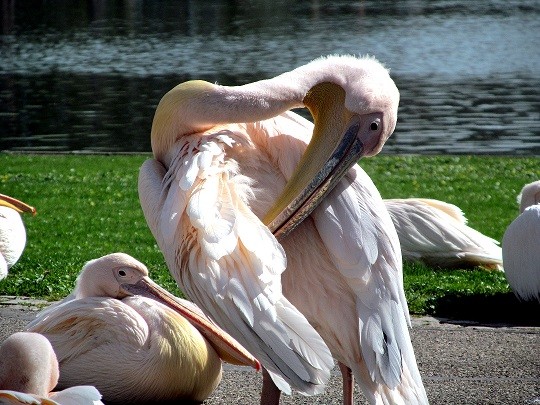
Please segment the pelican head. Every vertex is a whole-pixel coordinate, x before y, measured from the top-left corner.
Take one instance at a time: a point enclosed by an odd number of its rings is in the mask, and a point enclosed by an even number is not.
[[[41,334],[29,332],[19,332],[10,336],[4,341],[0,347],[0,390],[8,390],[37,395],[38,396],[47,397],[57,384],[59,377],[59,368],[57,359],[51,344],[47,338]]]
[[[99,258],[88,261],[84,266],[77,280],[74,294],[77,298],[96,297],[110,297],[120,299],[133,294],[126,292],[122,286],[124,284],[134,284],[143,279],[148,279],[150,284],[154,284],[149,278],[149,273],[147,267],[142,263],[130,256],[124,253],[114,253]]]
[[[277,237],[284,237],[294,229],[322,200],[326,194],[330,192],[348,170],[361,158],[373,156],[380,152],[383,146],[395,129],[399,102],[399,92],[387,69],[373,58],[357,58],[349,56],[322,58],[296,70],[302,72],[306,69],[322,72],[318,82],[310,87],[301,101],[309,110],[314,120],[314,129],[311,141],[282,193],[263,220]]]
[[[309,89],[303,99],[303,104],[308,108],[312,115],[315,123],[314,135],[329,139],[339,140],[343,139],[349,130],[353,133],[361,144],[360,156],[373,156],[380,152],[384,144],[394,131],[396,125],[399,100],[399,92],[387,69],[375,59],[370,57],[360,58],[348,56],[321,58],[303,67],[324,72],[320,82]],[[319,142],[322,147],[324,141],[314,139],[315,145]]]
[[[87,262],[83,268],[77,280],[74,294],[76,298],[95,297],[110,297],[120,299],[130,296],[137,295],[145,296],[161,303],[176,311],[190,322],[209,342],[223,360],[233,364],[248,365],[260,371],[260,363],[252,355],[227,333],[212,322],[195,304],[174,296],[151,280],[147,267],[129,255],[122,253],[113,253]]]
[[[520,206],[520,214],[527,208],[533,205],[540,204],[540,180],[525,185],[520,193],[517,198],[517,201]]]

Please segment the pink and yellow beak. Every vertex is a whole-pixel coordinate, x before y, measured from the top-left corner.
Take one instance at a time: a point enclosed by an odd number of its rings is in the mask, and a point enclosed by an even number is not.
[[[6,195],[0,194],[0,206],[5,206],[10,208],[20,213],[28,212],[33,214],[31,215],[36,215],[36,209],[33,207],[19,200],[12,197]]]
[[[122,284],[121,289],[127,295],[141,295],[155,300],[167,306],[180,314],[188,320],[206,339],[210,343],[222,360],[235,365],[251,366],[258,371],[262,370],[260,362],[229,334],[214,323],[193,303],[174,296],[147,277],[145,277],[134,284]]]
[[[364,114],[351,113],[345,106],[345,91],[338,85],[331,83],[321,83],[310,89],[303,102],[314,117],[314,130],[310,143],[283,191],[263,220],[273,234],[279,239],[286,236],[312,212],[360,158],[378,153],[389,135],[384,130],[382,112],[372,112]]]

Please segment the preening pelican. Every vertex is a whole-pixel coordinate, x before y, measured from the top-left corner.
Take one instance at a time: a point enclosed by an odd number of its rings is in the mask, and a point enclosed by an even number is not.
[[[95,385],[99,390],[107,403],[156,403],[161,401],[182,399],[202,402],[211,394],[221,380],[221,358],[232,363],[260,367],[259,363],[225,332],[215,325],[192,303],[172,296],[149,279],[146,266],[125,253],[114,253],[88,262],[79,276],[73,293],[61,302],[42,311],[28,326],[28,330],[41,333],[50,340],[56,352],[60,365],[59,387],[64,388],[84,384]],[[146,294],[149,298],[131,294]]]
[[[467,225],[467,220],[459,207],[439,200],[414,198],[407,199],[385,199],[384,203],[389,212],[398,234],[403,260],[421,261],[429,265],[445,268],[480,266],[489,269],[502,270],[502,251],[496,240],[486,236]]]
[[[9,269],[18,261],[24,249],[26,242],[26,233],[24,224],[19,213],[29,212],[35,215],[36,209],[14,198],[0,194],[0,280],[6,277]]]
[[[172,274],[182,290],[208,314],[259,359],[279,389],[289,394],[292,388],[308,396],[322,391],[334,364],[327,350],[340,362],[347,377],[351,368],[371,403],[427,403],[407,329],[409,318],[403,288],[401,261],[398,238],[378,191],[360,166],[347,170],[362,156],[376,155],[395,128],[399,93],[387,70],[373,58],[325,57],[274,78],[236,87],[225,87],[201,81],[186,82],[169,91],[158,104],[152,127],[152,147],[155,158],[144,162],[139,175],[139,195],[145,217]],[[265,377],[261,403],[275,403],[280,400]],[[305,106],[312,112],[315,126],[288,109]],[[336,186],[309,218],[301,220],[337,182]],[[347,401],[352,402],[352,388],[346,385]]]
[[[517,199],[520,206],[520,214],[508,227],[504,234],[502,242],[503,262],[505,270],[505,275],[510,286],[517,297],[524,300],[540,300],[540,179],[523,187]]]
[[[44,336],[37,333],[19,332],[8,337],[0,347],[0,404],[28,404],[61,405],[65,404],[94,405],[102,404],[100,394],[93,386],[79,386],[57,392],[51,392],[57,384],[59,376],[58,362],[50,342]]]

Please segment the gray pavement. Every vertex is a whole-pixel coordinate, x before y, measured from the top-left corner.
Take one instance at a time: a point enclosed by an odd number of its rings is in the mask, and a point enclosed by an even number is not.
[[[429,317],[413,318],[412,339],[419,367],[431,404],[517,404],[540,405],[540,326],[481,325],[473,322],[450,322]],[[222,382],[205,404],[209,405],[228,404],[258,404],[261,385],[261,375],[247,368],[225,365]],[[26,324],[46,303],[38,301],[8,297],[0,297],[0,342],[12,333],[23,329]],[[341,404],[341,377],[335,369],[334,374],[325,393],[314,397],[306,397],[296,394],[282,397],[281,404]],[[354,403],[361,404],[367,403],[357,388]]]

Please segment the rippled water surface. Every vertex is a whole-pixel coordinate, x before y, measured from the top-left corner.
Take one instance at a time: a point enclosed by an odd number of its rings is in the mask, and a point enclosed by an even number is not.
[[[0,48],[0,150],[51,151],[150,151],[149,132],[154,110],[161,96],[174,85],[188,79],[198,78],[229,85],[240,84],[273,76],[323,55],[337,53],[372,54],[389,66],[402,95],[396,131],[384,149],[384,153],[459,153],[525,155],[540,155],[540,4],[535,1],[319,1],[122,1],[11,1],[2,1]]]

